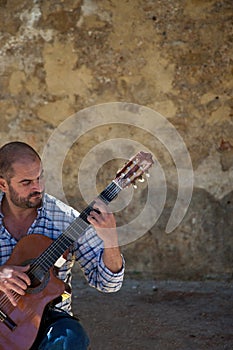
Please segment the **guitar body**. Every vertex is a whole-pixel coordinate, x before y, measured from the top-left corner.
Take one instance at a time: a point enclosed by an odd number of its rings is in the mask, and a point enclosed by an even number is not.
[[[44,309],[47,304],[58,297],[65,291],[65,283],[55,276],[52,267],[48,272],[43,281],[37,286],[29,288],[25,295],[20,297],[16,308],[10,302],[6,302],[6,298],[3,292],[0,292],[0,310],[6,314],[14,322],[16,326],[14,329],[10,329],[4,322],[0,322],[0,350],[25,350],[30,349],[37,335]],[[24,265],[37,257],[49,247],[53,241],[47,237],[36,234],[32,234],[21,239],[14,249],[13,252],[6,265]]]

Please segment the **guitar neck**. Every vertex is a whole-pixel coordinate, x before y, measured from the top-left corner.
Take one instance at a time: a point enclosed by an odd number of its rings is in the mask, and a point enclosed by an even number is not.
[[[31,266],[32,269],[34,269],[38,266],[45,272],[54,265],[57,260],[77,239],[90,225],[87,219],[88,216],[93,209],[94,201],[88,205],[65,231],[35,260]],[[104,203],[108,205],[118,194],[121,190],[121,188],[116,182],[112,181],[98,196]]]

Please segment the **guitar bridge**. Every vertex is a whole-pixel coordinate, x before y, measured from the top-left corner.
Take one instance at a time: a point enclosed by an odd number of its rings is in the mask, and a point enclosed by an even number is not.
[[[17,326],[15,322],[1,310],[0,311],[0,322],[4,323],[12,332]]]

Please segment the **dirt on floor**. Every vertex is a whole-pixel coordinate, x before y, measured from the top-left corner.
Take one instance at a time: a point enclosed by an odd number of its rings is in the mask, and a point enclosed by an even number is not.
[[[120,291],[112,294],[103,294],[88,286],[85,280],[79,277],[73,288],[73,310],[80,318],[91,339],[91,350],[132,350],[153,350],[208,350],[233,350],[233,282],[204,281],[198,282],[162,281],[141,280],[126,278]]]

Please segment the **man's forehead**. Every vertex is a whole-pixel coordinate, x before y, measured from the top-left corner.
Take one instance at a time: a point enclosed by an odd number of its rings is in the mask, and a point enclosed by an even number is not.
[[[20,160],[15,161],[12,166],[14,171],[14,175],[13,177],[25,175],[32,176],[38,176],[38,174],[42,172],[43,169],[41,161],[39,159],[29,160],[24,159],[20,159]]]

